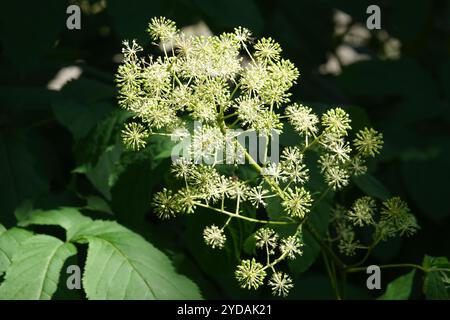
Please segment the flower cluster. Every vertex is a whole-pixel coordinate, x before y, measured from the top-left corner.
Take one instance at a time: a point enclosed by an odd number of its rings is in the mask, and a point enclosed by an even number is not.
[[[243,260],[235,272],[235,276],[243,289],[257,289],[264,284],[268,269],[272,272],[272,276],[267,283],[271,289],[272,293],[275,295],[286,297],[293,286],[292,278],[288,274],[275,270],[276,264],[286,258],[293,259],[303,254],[302,248],[303,244],[301,237],[301,233],[297,232],[293,235],[279,240],[279,236],[272,228],[261,228],[255,233],[256,247],[265,251],[266,255],[266,261],[265,265],[252,258],[252,260]],[[279,257],[275,259],[272,258],[276,253],[277,246],[279,250]]]
[[[333,210],[333,221],[335,237],[333,240],[338,242],[338,247],[341,253],[350,256],[354,255],[358,249],[367,249],[368,247],[361,244],[356,235],[355,227],[369,226],[373,228],[373,242],[368,246],[373,248],[380,240],[386,240],[391,237],[407,235],[408,236],[413,235],[419,228],[415,217],[410,211],[406,203],[398,197],[394,197],[383,201],[381,210],[377,211],[376,200],[368,196],[364,196],[355,201],[349,210],[345,210],[343,207],[339,206]]]
[[[185,152],[173,157],[171,172],[177,180],[173,188],[166,188],[155,194],[152,203],[156,215],[163,220],[182,214],[193,214],[199,206],[227,217],[222,226],[210,225],[203,230],[204,243],[214,249],[220,250],[227,246],[226,229],[233,218],[261,225],[298,225],[294,234],[281,237],[270,227],[260,228],[255,234],[256,247],[266,253],[266,261],[263,265],[254,258],[244,259],[235,272],[235,277],[243,288],[256,289],[271,275],[267,283],[275,295],[285,296],[293,286],[291,277],[275,269],[278,263],[302,255],[301,228],[320,200],[319,194],[339,190],[348,185],[351,177],[364,174],[367,170],[366,161],[380,152],[383,143],[381,134],[371,128],[365,128],[355,133],[355,138],[350,142],[351,121],[349,114],[341,107],[332,108],[320,115],[307,106],[291,102],[290,88],[299,81],[299,71],[289,60],[283,59],[281,46],[272,38],[253,39],[250,30],[240,27],[231,32],[213,36],[188,35],[179,30],[173,21],[162,17],[152,19],[148,27],[150,38],[160,47],[161,53],[158,57],[144,55],[142,46],[135,41],[123,41],[123,62],[118,68],[116,80],[119,91],[119,105],[133,115],[133,119],[122,131],[123,142],[129,149],[137,151],[146,148],[150,136],[159,135],[168,137],[175,141],[188,141]],[[366,196],[357,201],[348,212],[335,219],[341,251],[353,254],[359,245],[351,226],[375,225],[378,235],[383,239],[397,233],[410,234],[418,227],[409,211],[399,200],[385,201],[379,221],[375,220],[375,202]],[[257,157],[239,140],[242,135],[253,133],[268,140],[284,132],[284,124],[289,122],[300,138],[297,144],[282,149],[279,162],[269,157],[269,143],[257,148]],[[250,216],[245,208],[266,208],[277,201],[280,205],[277,220],[266,213]],[[327,190],[311,190],[310,176],[318,167]],[[250,178],[239,171],[242,159],[257,173]],[[318,154],[316,167],[310,167],[313,152]],[[223,150],[234,149],[234,154],[223,157]],[[271,141],[270,152],[277,150]]]

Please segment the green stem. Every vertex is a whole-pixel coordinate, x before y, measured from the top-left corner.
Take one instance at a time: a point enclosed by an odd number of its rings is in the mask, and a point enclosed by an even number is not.
[[[206,205],[200,202],[194,202],[196,206],[197,205],[201,207],[207,208],[212,210],[218,212],[228,215],[228,216],[240,219],[258,223],[267,224],[282,225],[295,224],[295,222],[283,221],[277,221],[261,220],[241,215],[217,208]]]
[[[380,265],[379,267],[383,269],[384,268],[413,268],[421,270],[424,272],[435,272],[439,271],[450,272],[450,268],[426,268],[420,265],[409,263],[406,263],[402,264],[392,264]],[[352,273],[356,272],[365,271],[367,270],[367,267],[350,267],[346,269],[347,274],[348,273]]]
[[[334,274],[333,274],[331,270],[330,263],[326,254],[323,250],[322,253],[322,254],[324,261],[324,262],[327,272],[330,282],[332,288],[335,295],[338,300],[340,299],[340,295],[336,284],[336,278]]]

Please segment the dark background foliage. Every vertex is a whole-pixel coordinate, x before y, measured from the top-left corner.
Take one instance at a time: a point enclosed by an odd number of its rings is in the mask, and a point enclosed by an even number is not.
[[[158,221],[152,214],[150,204],[151,194],[170,182],[168,154],[170,143],[159,138],[142,152],[134,154],[124,151],[116,133],[130,115],[118,109],[115,97],[114,74],[120,60],[121,40],[135,38],[148,48],[151,44],[145,30],[150,17],[163,15],[174,20],[181,27],[204,21],[213,33],[230,31],[239,24],[251,29],[256,37],[271,36],[279,41],[286,57],[292,60],[301,71],[301,82],[295,87],[293,99],[320,109],[326,106],[343,106],[352,114],[354,128],[371,125],[384,133],[385,147],[382,155],[370,164],[370,175],[335,198],[347,205],[364,192],[379,198],[397,194],[407,200],[422,229],[415,237],[380,244],[368,263],[412,262],[420,264],[424,255],[450,256],[450,194],[449,190],[450,170],[450,0],[387,0],[383,1],[347,0],[290,1],[286,0],[220,0],[108,1],[79,0],[82,10],[81,30],[67,30],[66,25],[68,1],[50,1],[2,1],[0,14],[0,221],[7,227],[15,224],[14,214],[32,205],[38,208],[54,208],[60,206],[78,206],[94,217],[115,219],[141,234],[171,256],[178,268],[198,283],[207,298],[267,297],[267,291],[249,294],[238,288],[231,276],[241,250],[252,246],[246,240],[251,232],[248,225],[235,223],[229,228],[235,240],[224,252],[209,251],[202,243],[201,231],[212,216],[203,213],[166,222]],[[290,298],[332,298],[321,260],[317,260],[306,273],[295,272],[296,287]],[[63,86],[61,90],[49,90],[48,85],[61,68],[77,65],[82,71],[81,76]],[[380,295],[366,290],[364,273],[350,277],[347,292],[348,298],[364,298]],[[366,9],[371,3],[381,6],[382,30],[368,31],[365,27],[367,16]],[[391,270],[383,273],[383,286],[404,271]],[[421,289],[416,285],[412,298],[422,298]]]

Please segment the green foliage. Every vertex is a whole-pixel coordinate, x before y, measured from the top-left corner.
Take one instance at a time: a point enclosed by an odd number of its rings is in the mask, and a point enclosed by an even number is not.
[[[290,1],[223,1],[183,0],[127,1],[110,0],[106,1],[82,1],[82,30],[68,30],[65,25],[67,3],[31,4],[24,11],[22,3],[11,1],[3,3],[0,13],[0,67],[2,74],[0,83],[0,279],[3,284],[14,257],[22,251],[20,243],[44,233],[53,240],[39,242],[42,255],[62,241],[75,245],[78,253],[65,260],[66,264],[84,264],[88,247],[105,241],[96,238],[84,244],[76,243],[74,236],[83,225],[105,219],[111,219],[132,230],[151,243],[152,251],[145,244],[138,247],[152,252],[156,251],[199,286],[204,298],[269,298],[269,290],[249,293],[240,289],[231,272],[241,261],[250,257],[265,258],[253,237],[260,226],[246,221],[231,221],[225,231],[227,240],[222,251],[209,251],[201,235],[205,226],[224,224],[224,218],[197,206],[196,216],[181,217],[169,223],[157,220],[150,200],[165,186],[176,189],[181,185],[169,175],[170,138],[153,136],[147,142],[147,147],[135,153],[126,152],[120,140],[120,131],[132,114],[118,110],[114,75],[117,71],[122,39],[137,39],[147,51],[153,41],[145,31],[151,17],[167,16],[176,21],[183,30],[205,31],[205,25],[215,34],[230,32],[238,25],[252,29],[255,38],[270,37],[280,42],[283,57],[288,57],[301,71],[299,85],[292,88],[292,101],[312,107],[312,112],[319,114],[339,105],[349,113],[354,131],[372,126],[384,134],[385,145],[380,155],[367,163],[367,175],[351,178],[352,183],[345,190],[328,195],[320,205],[311,209],[308,220],[319,235],[346,264],[347,270],[358,267],[363,277],[347,272],[345,290],[337,283],[339,298],[377,298],[365,286],[364,265],[415,261],[427,252],[438,258],[425,257],[422,266],[382,269],[389,279],[394,279],[383,296],[390,299],[408,298],[449,299],[448,249],[450,208],[446,204],[450,174],[448,137],[450,121],[450,55],[446,22],[450,20],[450,5],[444,1],[418,1],[413,6],[406,1],[381,1],[383,31],[363,32],[369,38],[358,42],[358,28],[366,23],[366,8],[372,1]],[[348,257],[341,254],[332,233],[334,204],[339,203],[351,211],[354,201],[368,194],[379,204],[397,193],[406,201],[421,227],[420,236],[379,241],[374,248],[355,250],[356,255]],[[290,294],[290,299],[333,298],[337,297],[326,268],[338,263],[322,261],[321,246],[307,228],[303,228],[303,256],[280,265],[280,270],[291,273],[295,285]],[[59,277],[59,285],[52,298],[86,298],[86,291],[74,292],[66,289],[59,264],[54,264],[50,270],[32,268],[27,276],[47,280],[46,284]],[[82,75],[64,84],[59,92],[48,89],[48,84],[63,67],[78,66]],[[283,210],[280,202],[268,201],[268,207],[254,210],[245,207],[244,215],[257,219],[279,219]],[[222,171],[254,184],[259,175],[250,165]],[[304,141],[289,123],[284,123],[281,146],[297,146]],[[316,159],[309,164],[309,153],[305,160],[311,170],[309,189],[314,200],[320,196],[323,181],[312,172]],[[365,56],[363,61],[334,61],[337,72],[328,72],[330,57],[339,56],[342,50]],[[358,246],[372,243],[373,226],[354,227]],[[352,20],[342,28],[338,28],[335,12],[345,12]],[[283,237],[293,233],[296,226],[276,226],[275,230]],[[39,293],[34,281],[33,298],[55,291],[51,284]],[[411,272],[407,268],[416,269],[415,284],[407,295]],[[120,287],[117,292],[103,292],[102,297],[124,296]],[[389,54],[397,41],[401,45],[397,57]],[[2,293],[14,294],[14,286],[9,283]],[[162,56],[160,48],[149,49],[153,55]],[[336,278],[341,281],[342,268],[336,268]],[[64,238],[59,226],[68,229]],[[104,248],[115,253],[112,244]],[[357,137],[352,134],[347,138],[352,141]]]
[[[65,260],[76,253],[76,247],[71,243],[66,243],[54,237],[45,235],[33,235],[26,240],[20,243],[20,248],[14,253],[11,265],[7,268],[5,279],[0,288],[0,299],[39,300],[49,300],[57,289],[60,272]]]
[[[377,299],[384,300],[405,300],[409,299],[412,289],[413,281],[416,269],[412,271],[405,275],[399,277],[388,284],[386,291],[383,295]]]
[[[50,299],[57,289],[60,272],[67,258],[78,253],[75,245],[88,243],[88,247],[86,263],[83,276],[83,288],[88,299],[200,299],[201,295],[196,285],[190,280],[176,272],[167,256],[134,232],[112,221],[92,220],[73,208],[63,208],[58,210],[44,211],[33,211],[18,224],[23,227],[34,225],[55,225],[63,227],[66,231],[66,243],[53,236],[38,234],[34,235],[26,230],[14,228],[0,233],[0,247],[2,254],[0,262],[1,270],[6,270],[5,279],[0,287],[0,299]]]
[[[449,280],[450,274],[450,264],[449,260],[445,257],[432,257],[428,255],[424,257],[423,263],[423,267],[427,269],[428,272],[426,273],[423,286],[423,291],[427,299],[434,300],[446,300],[450,299],[450,284]]]

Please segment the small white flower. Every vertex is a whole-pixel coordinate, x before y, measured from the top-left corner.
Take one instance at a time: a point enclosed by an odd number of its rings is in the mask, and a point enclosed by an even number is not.
[[[262,264],[258,263],[253,257],[252,260],[243,260],[235,272],[235,276],[242,288],[247,289],[256,289],[262,284],[263,284],[266,273],[263,268]]]
[[[255,233],[256,245],[257,247],[262,248],[266,246],[267,245],[269,249],[269,250],[273,249],[277,246],[278,236],[273,229],[267,228],[261,228]]]
[[[292,288],[293,287],[292,280],[287,274],[280,272],[275,272],[272,276],[268,283],[272,290],[272,294],[280,296],[285,297],[289,294],[289,292]]]
[[[214,225],[205,228],[203,232],[203,235],[205,243],[210,246],[214,249],[217,247],[218,249],[222,249],[225,243],[226,239],[226,237],[222,229],[221,229]]]
[[[261,205],[264,207],[266,206],[266,202],[264,201],[264,197],[268,192],[269,191],[265,189],[264,190],[262,186],[258,186],[256,187],[251,189],[248,194],[248,198],[252,204],[256,207],[260,207],[258,206]]]
[[[303,253],[304,252],[300,249],[303,247],[303,243],[301,243],[299,238],[296,236],[290,236],[281,240],[280,251],[290,259],[295,259],[296,255],[302,255]]]

